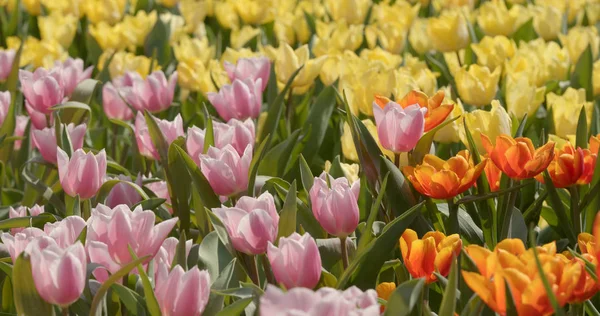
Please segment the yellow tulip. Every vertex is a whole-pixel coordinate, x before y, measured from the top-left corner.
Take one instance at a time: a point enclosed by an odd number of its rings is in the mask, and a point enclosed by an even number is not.
[[[67,15],[73,15],[79,18],[83,16],[84,13],[81,7],[84,0],[40,0],[40,2],[51,14],[56,13]]]
[[[342,151],[346,159],[357,162],[359,161],[358,155],[353,141],[351,132],[350,127],[347,123],[344,123],[342,138],[341,139]],[[376,142],[383,154],[390,158],[390,159],[394,159],[394,153],[382,147],[379,140],[378,135],[377,128],[373,121],[366,119],[361,121],[365,126],[373,138]]]
[[[309,0],[302,0],[298,2],[293,15],[294,16],[293,20],[288,20],[287,23],[283,21],[283,24],[291,23],[291,27],[295,33],[295,40],[301,43],[307,43],[310,39],[312,35],[309,27],[305,17],[305,13],[312,16],[317,20],[321,20],[326,14],[326,10],[324,6],[321,1]],[[288,42],[290,45],[292,44]]]
[[[287,43],[281,43],[277,49],[270,47],[266,47],[268,55],[275,60],[275,71],[278,81],[282,84],[287,83],[291,76],[300,66],[304,65],[304,66],[293,81],[291,86],[296,93],[302,93],[308,89],[314,82],[314,80],[319,74],[321,68],[326,59],[326,56],[322,56],[314,59],[310,59],[308,45],[304,45],[294,50]]]
[[[397,1],[393,5],[382,3],[377,4],[373,6],[371,17],[373,23],[366,28],[365,33],[369,48],[375,48],[377,44],[387,51],[394,53],[399,53],[403,51],[407,36],[408,31],[414,19],[418,14],[420,5],[411,6],[407,2]]]
[[[570,64],[569,59],[569,54],[566,48],[561,48],[556,42],[550,42],[546,43],[543,39],[537,39],[528,43],[521,43],[520,47],[516,52],[514,57],[505,63],[505,73],[525,72],[538,87],[545,85],[546,82],[552,80],[566,80]]]
[[[198,59],[205,65],[215,56],[215,47],[210,45],[207,38],[191,38],[186,36],[180,38],[178,42],[173,45],[173,49],[175,57],[179,62],[187,62]]]
[[[425,62],[415,57],[407,55],[405,62],[405,69],[409,72],[411,77],[413,78],[417,85],[419,90],[423,92],[428,95],[434,95],[437,90],[437,78],[440,74],[432,72]],[[397,90],[393,95],[406,95],[406,93],[401,93]]]
[[[359,164],[353,163],[352,164],[340,163],[340,165],[345,176],[348,179],[349,183],[353,183],[355,181],[360,179],[359,176],[359,172],[360,168]],[[330,171],[332,164],[328,159],[327,161],[325,161],[324,171],[328,173]]]
[[[200,60],[193,60],[179,63],[177,68],[178,74],[178,83],[185,89],[202,92],[205,96],[209,92],[216,92],[222,85],[229,83],[227,75],[220,62],[216,60],[211,60],[206,67]],[[214,87],[213,79],[218,86],[219,87]]]
[[[460,130],[462,127],[461,123],[462,117],[443,127],[434,135],[434,141],[441,143],[456,143],[461,141],[460,136]],[[454,108],[450,114],[446,119],[446,121],[453,119],[460,116],[464,113],[464,108],[459,98],[455,103],[450,97],[451,93],[450,87],[448,86],[442,89],[445,93],[445,97],[442,104],[454,104]]]
[[[566,138],[570,135],[575,135],[577,130],[577,125],[581,109],[584,108],[586,113],[588,129],[590,129],[593,110],[593,103],[586,101],[585,91],[583,88],[577,89],[569,87],[561,96],[557,95],[552,92],[546,96],[546,102],[549,109],[552,109],[552,118],[554,122],[555,134],[560,137]]]
[[[473,9],[475,5],[475,0],[435,0],[433,4],[436,11],[440,11],[444,9],[451,9],[460,7],[464,7],[468,9],[469,10],[473,10]]]
[[[562,148],[568,143],[575,144],[576,142],[576,136],[575,134],[569,135],[565,138],[560,137],[554,134],[549,134],[548,137],[548,141],[550,142],[554,142],[555,144],[555,148]]]
[[[481,141],[481,134],[486,134],[493,143],[498,135],[511,133],[511,119],[505,109],[501,106],[497,100],[491,102],[492,107],[490,111],[486,111],[480,109],[464,114],[464,118],[475,143],[479,153],[484,153],[486,152]],[[469,148],[468,141],[465,133],[463,120],[459,118],[459,136],[464,145]]]
[[[244,23],[257,25],[262,24],[269,22],[273,19],[273,13],[272,9],[275,4],[273,0],[234,0],[235,8],[237,13]]]
[[[600,19],[600,3],[588,3],[588,4],[585,8],[585,14],[587,17],[590,24],[591,25],[595,25]]]
[[[239,28],[239,19],[235,9],[235,4],[230,1],[221,1],[215,3],[215,16],[220,25],[225,28],[230,29],[235,29]]]
[[[72,15],[64,15],[60,13],[54,13],[47,16],[38,16],[38,24],[42,40],[53,40],[58,42],[65,48],[69,48],[76,34],[78,23],[79,22],[77,17]]]
[[[344,69],[340,76],[339,87],[340,92],[345,92],[352,112],[355,115],[362,113],[368,116],[372,116],[373,103],[375,94],[386,96],[390,96],[394,87],[396,81],[394,71],[384,66],[383,63],[377,61],[371,62],[358,58],[354,59],[347,59],[345,65]]]
[[[108,67],[109,73],[112,79],[124,75],[126,71],[133,71],[139,73],[142,77],[146,77],[149,73],[151,63],[151,59],[145,56],[137,56],[131,53],[123,51],[115,53]],[[98,69],[102,71],[108,58],[112,55],[112,51],[105,51],[100,57],[98,63]],[[153,70],[159,70],[161,67],[155,64]]]
[[[594,96],[600,95],[600,60],[597,61],[593,63],[593,77],[592,81],[593,85]]]
[[[54,66],[55,61],[63,61],[68,58],[68,53],[56,40],[40,40],[32,36],[28,36],[23,46],[23,50],[21,54],[20,63],[20,67],[30,65],[34,68],[40,67],[49,68]],[[17,37],[8,37],[6,40],[8,49],[18,50],[21,44],[21,40]]]
[[[313,53],[317,56],[322,56],[327,54],[340,53],[346,50],[354,51],[359,48],[363,40],[363,25],[348,25],[344,20],[333,23],[328,23],[317,21],[316,26],[317,36],[315,39],[313,46]]]
[[[352,24],[364,24],[367,13],[371,4],[371,0],[325,0],[325,6],[333,20],[337,21],[345,19],[347,23]]]
[[[250,41],[256,37],[260,34],[260,29],[253,27],[249,25],[245,25],[240,29],[235,29],[231,31],[230,39],[231,47],[234,49],[238,49],[243,47]]]
[[[391,83],[393,84],[391,92],[394,96],[402,96],[407,95],[410,91],[415,90],[421,90],[417,81],[410,70],[410,69],[403,67],[400,68],[393,71],[394,79]]]
[[[212,15],[212,6],[213,8],[212,0],[208,1],[184,0],[180,0],[179,7],[179,11],[184,19],[185,21],[185,28],[187,32],[191,32],[195,30],[202,24],[206,16]]]
[[[134,16],[127,15],[122,22],[119,23],[122,25],[121,31],[123,32],[123,37],[129,39],[130,45],[132,46],[139,47],[143,46],[146,38],[156,23],[157,19],[157,12],[155,11],[148,13],[144,11],[138,11],[136,15]]]
[[[130,45],[129,39],[124,38],[124,35],[122,31],[122,24],[118,24],[114,26],[111,26],[107,23],[102,21],[96,24],[89,25],[89,33],[96,41],[102,50],[105,51],[109,50],[116,51],[127,49]]]
[[[466,47],[470,41],[466,18],[463,11],[458,10],[444,11],[439,17],[431,18],[430,19],[427,25],[427,31],[431,42],[435,50],[446,52],[456,51]]]
[[[247,48],[242,48],[237,50],[230,48],[232,47],[227,47],[221,57],[221,62],[225,62],[226,61],[235,64],[239,58],[247,58],[256,57],[262,55],[261,53],[255,52]],[[214,46],[213,49],[213,53],[212,53],[214,56]]]
[[[561,11],[555,7],[547,5],[538,5],[529,7],[533,16],[533,23],[534,29],[538,35],[547,41],[557,39],[558,35],[561,30],[561,23],[557,23],[557,21],[562,21],[563,15]]]
[[[428,19],[420,19],[415,19],[414,23],[410,29],[408,36],[408,40],[413,49],[419,54],[423,54],[433,49],[432,41],[428,37],[427,31],[428,25]]]
[[[500,35],[495,37],[485,36],[478,44],[472,44],[471,47],[473,51],[477,56],[477,63],[482,66],[488,67],[490,69],[495,69],[504,64],[506,60],[512,58],[515,52],[516,48],[514,41],[504,36]]]
[[[465,64],[465,50],[463,49],[459,51],[458,50],[458,54],[455,52],[447,52],[443,54],[444,58],[445,61],[448,67],[450,74],[455,77],[461,69],[463,67],[461,66]],[[460,57],[460,62],[459,60]]]
[[[298,37],[302,36],[306,38],[305,42],[298,40],[302,43],[306,43],[311,35],[310,30],[307,25],[305,19],[304,15],[300,16],[296,16],[290,12],[285,13],[277,16],[274,21],[274,30],[275,36],[279,42],[284,42],[290,45],[294,45]],[[298,28],[298,36],[296,33]],[[304,25],[300,24],[304,23]]]
[[[376,47],[373,49],[364,49],[360,51],[360,58],[364,60],[371,61],[379,61],[383,63],[386,67],[393,68],[397,68],[402,62],[402,56],[398,54],[394,54],[380,48],[381,47]]]
[[[499,35],[510,36],[525,22],[530,18],[526,15],[527,11],[522,5],[513,5],[510,10],[507,7],[503,0],[492,0],[481,5],[479,9],[479,14],[477,17],[478,24],[486,35],[490,35],[492,36]]]
[[[22,4],[26,12],[32,15],[36,16],[41,14],[41,5],[40,0],[20,0],[19,2]]]
[[[559,38],[562,45],[568,49],[570,59],[574,64],[578,61],[580,56],[587,47],[591,45],[593,58],[595,60],[598,56],[600,42],[600,38],[598,34],[598,31],[595,26],[585,27],[577,26],[570,29],[566,35],[563,34],[559,34]]]
[[[381,23],[377,25],[371,25],[366,28],[366,35],[368,46],[369,48],[373,48],[379,45],[384,49],[392,53],[400,53],[403,51],[405,44],[407,35],[407,31],[398,26],[398,24],[392,23]]]
[[[109,24],[113,24],[121,20],[124,14],[125,10],[126,0],[86,0],[81,2],[81,9],[86,15],[89,21],[93,24],[104,22]]]
[[[537,88],[531,81],[527,73],[522,72],[512,74],[508,74],[505,79],[506,81],[505,99],[508,112],[520,119],[527,113],[529,118],[533,118],[539,107],[544,100],[545,94],[545,88],[544,86]]]
[[[479,106],[489,105],[495,96],[498,89],[498,84],[501,72],[500,68],[496,68],[492,73],[489,68],[474,64],[469,67],[462,67],[457,73],[455,78],[457,87],[458,93],[462,100],[468,104]]]

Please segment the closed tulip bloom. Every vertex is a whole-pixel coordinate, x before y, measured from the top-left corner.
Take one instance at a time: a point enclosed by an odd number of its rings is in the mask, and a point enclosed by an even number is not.
[[[20,206],[16,208],[9,207],[9,218],[15,218],[31,216],[37,216],[46,211],[43,205],[41,206],[36,204],[36,205],[30,208],[24,206]],[[20,227],[18,228],[11,228],[10,230],[13,235],[24,230],[25,228]]]
[[[539,107],[544,100],[546,91],[545,86],[537,88],[532,81],[529,74],[525,72],[518,72],[513,74],[508,74],[505,78],[505,92],[506,106],[509,113],[520,119],[526,114],[530,117],[534,117]]]
[[[247,79],[243,80],[235,79],[232,84],[222,86],[218,93],[212,92],[207,93],[207,97],[211,103],[216,109],[219,114],[226,122],[233,118],[240,120],[244,120],[250,118],[257,118],[260,113],[262,102],[262,79],[259,78],[255,80]]]
[[[94,66],[90,66],[84,69],[84,65],[83,60],[78,58],[76,59],[69,58],[62,63],[57,61],[53,69],[57,71],[60,75],[62,83],[61,83],[64,89],[65,96],[70,96],[80,82],[91,77]]]
[[[49,71],[41,67],[36,69],[34,73],[24,70],[19,70],[19,78],[24,96],[32,108],[39,112],[46,114],[52,113],[51,107],[62,103],[64,96],[65,96],[60,74],[55,71]]]
[[[159,250],[154,258],[156,263],[155,274],[155,281],[157,285],[167,278],[176,254],[179,241],[176,237],[167,237],[163,242]],[[185,245],[186,257],[187,258],[191,250],[193,242],[191,239],[186,241]]]
[[[267,255],[277,282],[283,285],[288,289],[299,287],[314,288],[319,281],[321,274],[321,258],[318,248],[314,239],[307,232],[302,236],[294,232],[290,237],[281,237],[276,248],[270,241],[268,245]]]
[[[539,148],[535,149],[530,139],[522,137],[514,138],[505,134],[496,137],[496,142],[494,146],[488,136],[482,133],[481,138],[484,147],[490,158],[499,169],[511,178],[518,180],[532,178],[545,170],[553,160],[555,143],[549,142]]]
[[[228,144],[232,145],[239,155],[243,155],[245,148],[249,145],[254,145],[255,141],[255,124],[250,118],[243,122],[236,119],[231,119],[228,123],[221,123],[213,120],[214,147],[219,148],[223,148]],[[199,155],[203,153],[205,134],[206,131],[192,125],[187,132],[186,147],[188,152],[197,164],[200,165]]]
[[[584,88],[576,89],[568,87],[562,95],[558,95],[553,92],[548,93],[546,97],[547,108],[552,109],[552,117],[556,135],[563,138],[567,138],[571,135],[575,135],[578,127],[579,115],[582,109],[585,111],[586,115],[588,130],[591,128],[593,111],[593,102],[586,101],[586,93]]]
[[[127,121],[132,119],[134,115],[133,111],[129,108],[119,93],[117,88],[110,82],[108,82],[103,86],[102,93],[102,99],[104,112],[108,118],[112,119],[116,119],[124,121]]]
[[[161,198],[166,200],[166,203],[171,204],[170,196],[168,190],[167,182],[165,181],[155,181],[157,182],[152,182],[145,185],[145,187],[151,190],[156,196],[156,197]],[[168,208],[169,212],[172,213],[172,209]]]
[[[423,195],[437,199],[445,199],[452,198],[462,193],[472,187],[483,171],[487,162],[485,159],[478,164],[474,166],[468,150],[463,150],[453,157],[445,161],[434,155],[429,154],[425,155],[423,162],[415,167],[411,166],[404,166],[403,171],[415,189]]]
[[[38,228],[32,227],[28,227],[17,233],[14,236],[8,233],[1,233],[0,238],[5,246],[10,255],[13,262],[14,263],[18,257],[26,248],[31,241],[38,237],[45,235],[44,231]]]
[[[466,47],[470,41],[466,18],[464,14],[459,10],[444,11],[439,17],[430,18],[427,25],[427,32],[434,49],[443,52],[450,52],[457,51]]]
[[[3,91],[5,92],[0,92],[0,125],[3,123],[6,118],[8,114],[11,103],[11,95],[9,91]]]
[[[422,108],[417,104],[410,105],[405,108],[394,102],[388,102],[383,109],[379,104],[373,102],[373,111],[377,127],[379,139],[383,147],[395,153],[408,152],[414,148],[424,132],[425,120],[425,115],[428,111],[427,108]]]
[[[355,181],[351,185],[345,177],[334,179],[328,173],[323,172],[319,177],[315,177],[313,186],[310,190],[310,199],[314,216],[326,232],[337,237],[345,237],[351,234],[356,228],[359,222],[358,196],[360,192],[360,181]],[[328,182],[326,177],[330,177]]]
[[[79,241],[73,245],[63,249],[56,245],[51,245],[39,251],[32,251],[31,255],[32,265],[32,273],[35,286],[41,297],[46,301],[52,304],[64,307],[68,306],[78,300],[85,288],[87,271],[87,261],[85,251],[83,245]]]
[[[7,79],[12,69],[12,67],[16,53],[16,51],[12,49],[7,49],[9,50],[0,50],[0,81],[3,81]]]
[[[21,137],[25,137],[24,133],[30,120],[28,116],[24,115],[17,115],[16,118],[14,136]],[[17,150],[21,150],[22,140],[16,140],[14,143],[14,149]]]
[[[494,0],[485,3],[480,6],[479,13],[476,21],[486,35],[495,36],[499,35],[510,36],[525,22],[530,18],[523,6],[519,5],[513,5],[509,11],[504,1],[498,0]]]
[[[490,111],[480,109],[470,112],[464,114],[464,120],[466,123],[474,141],[478,151],[481,154],[485,154],[485,149],[482,143],[480,134],[486,134],[493,142],[497,138],[495,137],[504,134],[510,134],[511,130],[512,120],[502,105],[496,100],[494,100]],[[462,143],[468,148],[470,147],[465,131],[463,119],[458,119],[459,125],[458,133]]]
[[[136,142],[141,155],[152,159],[159,160],[160,158],[159,154],[152,140],[144,115],[140,112],[138,112],[136,117],[135,124]],[[169,145],[180,136],[184,136],[183,126],[183,122],[180,114],[178,114],[173,121],[162,120],[151,117],[155,120],[165,139]]]
[[[91,216],[88,220],[87,225],[86,247],[90,262],[99,264],[112,273],[117,271],[124,265],[132,261],[129,246],[138,258],[148,255],[153,256],[157,253],[166,237],[177,224],[178,218],[167,219],[155,225],[156,216],[151,210],[143,210],[140,205],[132,211],[125,205],[120,205],[112,209],[100,203],[92,212]],[[96,269],[94,274],[100,282],[104,282],[108,276],[107,271],[103,269]]]
[[[442,104],[444,100],[445,94],[443,90],[438,91],[435,95],[429,98],[426,94],[417,90],[412,90],[400,100],[396,102],[405,109],[410,106],[416,104],[422,108],[426,108],[424,132],[427,132],[439,125],[447,118],[454,108],[454,104]],[[382,96],[375,96],[375,102],[383,109],[391,100]]]
[[[516,50],[516,46],[513,40],[508,39],[506,36],[485,36],[479,43],[471,45],[473,51],[477,56],[477,63],[482,66],[488,67],[490,69],[494,69],[504,64],[506,60],[512,58]]]
[[[66,194],[73,196],[79,195],[80,199],[84,200],[93,197],[97,192],[104,182],[107,167],[106,154],[103,148],[96,156],[92,153],[86,153],[81,149],[76,150],[70,158],[62,149],[57,148],[57,163],[60,182],[62,187]]]
[[[253,198],[245,196],[239,199],[235,206],[230,208],[223,207],[213,209],[214,213],[223,223],[235,249],[241,252],[252,255],[266,253],[269,242],[274,242],[278,231],[279,216],[275,207],[274,200],[270,193],[266,192],[257,198]]]
[[[326,56],[322,56],[312,59],[310,57],[310,51],[306,44],[294,50],[288,43],[283,43],[276,49],[267,46],[267,53],[274,61],[276,77],[279,83],[284,84],[289,80],[294,72],[303,65],[303,67],[293,81],[291,86],[295,93],[303,93],[313,84],[327,58]]]
[[[50,122],[47,121],[47,118],[45,114],[41,112],[39,112],[32,108],[28,101],[25,100],[25,108],[30,118],[32,126],[32,128],[39,129],[43,129],[47,127],[49,122],[52,127],[52,124],[54,124],[54,118],[51,114],[50,117]]]
[[[531,6],[529,5],[528,7],[533,15],[533,24],[535,32],[542,38],[547,41],[555,40],[561,32],[561,24],[555,21],[562,20],[563,16],[563,12],[557,8],[550,5],[539,5]]]
[[[49,127],[40,130],[36,129],[33,129],[31,135],[31,140],[34,147],[38,149],[44,160],[55,165],[57,162],[57,144],[55,132],[55,127]],[[80,125],[75,126],[72,122],[66,126],[71,142],[73,150],[82,149],[87,126],[85,123]]]
[[[105,203],[108,207],[113,208],[120,204],[124,204],[130,207],[136,204],[142,200],[141,196],[136,189],[127,183],[120,182],[113,187],[110,192],[106,198]],[[123,175],[119,175],[116,179],[127,182],[131,183],[132,181],[131,177]],[[136,184],[141,187],[142,185],[142,179],[140,176],[135,183]]]
[[[596,154],[592,154],[589,149],[583,149],[579,147],[575,148],[569,141],[561,149],[554,147],[554,157],[547,169],[550,176],[555,187],[559,188],[563,188],[575,185],[582,185],[591,183],[596,163]],[[544,179],[542,174],[538,174],[535,178],[544,184]]]
[[[570,29],[567,34],[558,34],[559,38],[562,45],[568,49],[571,61],[574,65],[578,61],[581,55],[588,46],[591,46],[593,59],[595,60],[599,53],[600,39],[598,35],[598,31],[595,27],[589,26],[590,27],[577,26]]]
[[[135,80],[132,86],[123,89],[123,95],[126,101],[134,108],[139,111],[147,110],[152,113],[157,113],[167,109],[171,106],[177,81],[177,72],[174,72],[170,77],[168,81],[163,71],[154,71],[143,80]]]
[[[198,316],[202,314],[208,302],[211,291],[210,290],[211,283],[209,273],[205,270],[200,271],[196,265],[186,273],[181,266],[177,265],[169,274],[168,278],[156,286],[155,294],[161,310],[162,315],[169,316],[183,315]]]
[[[226,61],[224,63],[224,67],[231,82],[233,82],[237,79],[242,81],[249,79],[254,82],[260,78],[261,80],[261,91],[264,91],[270,78],[271,61],[265,57],[254,57],[252,58],[242,58],[238,59],[237,63],[233,64]]]
[[[464,67],[459,69],[455,76],[458,93],[461,98],[465,103],[477,106],[482,106],[490,104],[496,95],[498,88],[498,84],[501,73],[501,68],[498,67],[492,71],[488,68],[473,64],[468,67],[468,71],[466,67]]]
[[[231,196],[247,190],[248,184],[250,163],[252,159],[252,153],[253,147],[249,144],[245,149],[243,155],[238,154],[236,150],[229,144],[221,149],[211,146],[206,154],[200,155],[200,166],[202,172],[209,182],[215,193],[222,196]]]
[[[596,135],[592,135],[589,140],[589,146],[588,146],[591,153],[594,154],[598,155],[598,154],[600,147],[600,134]]]
[[[86,227],[86,223],[81,217],[77,216],[69,216],[58,222],[52,223],[46,223],[44,227],[44,231],[47,235],[55,240],[58,246],[64,249],[72,245],[76,242],[84,228]]]
[[[442,233],[437,231],[426,233],[420,240],[414,230],[410,229],[406,229],[400,239],[400,246],[403,260],[408,271],[415,278],[426,278],[427,283],[435,282],[437,278],[433,272],[437,272],[444,276],[448,276],[453,258],[460,254],[462,247],[462,242],[458,234],[446,236]]]

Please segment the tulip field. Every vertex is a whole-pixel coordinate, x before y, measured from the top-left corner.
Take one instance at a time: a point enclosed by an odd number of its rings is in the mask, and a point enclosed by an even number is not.
[[[345,316],[600,315],[600,89],[600,0],[0,0],[0,315],[149,315]]]

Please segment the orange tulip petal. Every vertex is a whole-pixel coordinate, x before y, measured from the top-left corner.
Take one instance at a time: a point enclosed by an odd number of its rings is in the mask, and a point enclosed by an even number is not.
[[[456,174],[452,171],[448,170],[442,170],[437,172],[431,176],[431,183],[430,185],[431,197],[439,199],[445,199],[453,197],[457,195],[457,191],[460,185],[460,180]]]
[[[454,104],[445,104],[447,105],[442,105],[436,108],[429,108],[425,118],[425,124],[424,131],[427,132],[444,122],[454,108]]]
[[[389,102],[393,102],[390,99],[384,96],[379,95],[375,95],[374,97],[374,101],[379,107],[383,109]]]
[[[401,105],[404,109],[405,108],[411,105],[417,104],[421,107],[426,108],[428,107],[429,100],[427,95],[424,93],[420,91],[416,90],[413,90],[408,93],[400,100],[397,103]]]
[[[497,296],[496,291],[494,287],[493,281],[479,274],[472,272],[462,271],[462,275],[464,280],[471,290],[476,293],[479,298],[484,302],[493,310],[500,313],[500,311],[496,300]]]

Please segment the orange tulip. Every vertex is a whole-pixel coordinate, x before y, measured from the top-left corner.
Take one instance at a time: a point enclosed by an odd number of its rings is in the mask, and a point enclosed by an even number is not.
[[[425,115],[425,121],[424,132],[427,132],[442,123],[452,111],[455,105],[451,104],[442,104],[445,95],[443,90],[438,91],[435,95],[430,98],[423,92],[416,90],[412,90],[400,100],[396,102],[405,108],[411,105],[417,104],[422,108],[427,108],[427,112]],[[391,100],[385,96],[375,95],[375,102],[383,109]]]
[[[414,230],[406,229],[400,239],[400,246],[403,260],[406,267],[410,274],[415,278],[425,277],[427,283],[435,282],[437,279],[434,273],[436,271],[444,276],[448,275],[453,257],[460,254],[462,247],[462,242],[458,234],[447,236],[440,232],[435,231],[426,233],[420,240]]]
[[[493,192],[498,191],[500,187],[500,182],[502,173],[500,169],[492,162],[494,161],[488,161],[485,166],[484,171],[489,184],[490,190]],[[485,155],[484,158],[489,158],[488,155]]]
[[[589,146],[588,146],[591,153],[598,155],[598,153],[600,146],[600,134],[599,134],[595,136],[591,136],[589,140]]]
[[[474,272],[462,271],[463,277],[466,283],[482,300],[489,307],[500,315],[506,315],[506,282],[510,286],[511,292],[513,296],[513,300],[518,309],[521,305],[521,298],[523,293],[531,281],[528,276],[514,268],[508,268],[497,272],[493,278],[489,278]]]
[[[376,290],[378,297],[384,300],[388,301],[390,297],[395,290],[397,285],[393,282],[383,282],[378,285],[377,284]],[[380,308],[380,312],[383,313],[386,307],[382,305]]]
[[[467,150],[463,150],[453,157],[445,161],[434,155],[428,154],[424,157],[422,164],[415,166],[405,166],[402,170],[415,189],[423,195],[438,199],[446,199],[454,197],[470,188],[475,182],[483,170],[487,162],[487,158],[475,166],[470,158],[470,154]]]
[[[554,157],[552,161],[548,166],[548,172],[552,179],[554,185],[558,188],[564,188],[573,185],[578,185],[587,184],[591,182],[594,170],[596,159],[596,154],[592,154],[588,149],[579,148],[575,149],[571,143],[568,142],[564,144],[562,149],[554,148]],[[544,184],[543,174],[538,174],[535,178]]]
[[[508,135],[504,134],[498,136],[494,145],[486,135],[481,134],[482,143],[489,156],[496,166],[511,178],[521,180],[531,178],[542,172],[548,167],[554,156],[554,142],[549,142],[537,149],[535,149],[530,139],[522,137],[514,138]]]
[[[578,235],[578,243],[579,249],[582,254],[594,254],[595,243],[594,240],[594,236],[588,233],[583,232]]]

